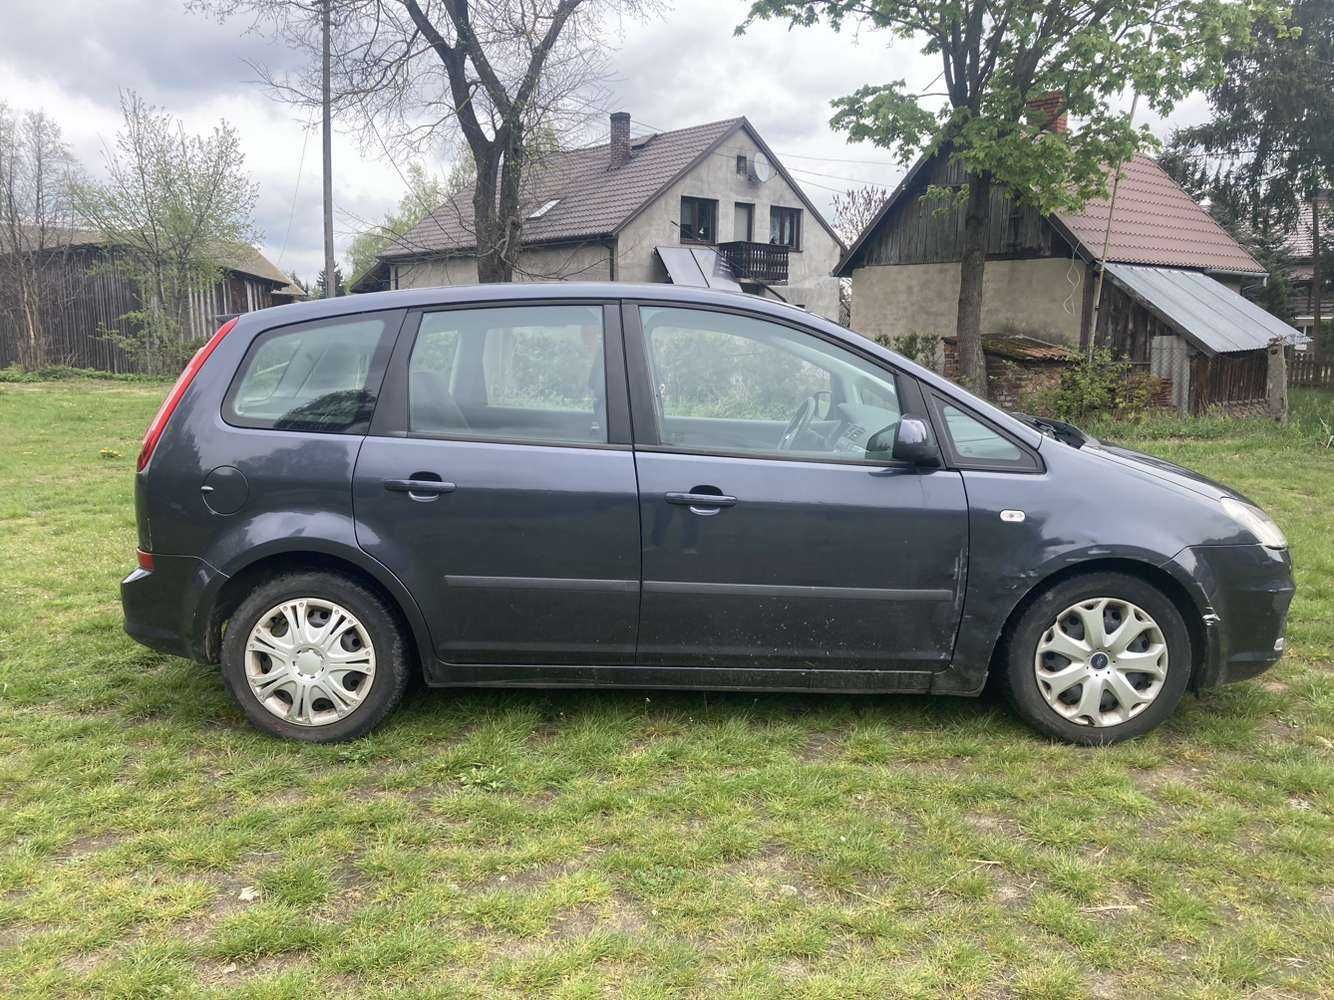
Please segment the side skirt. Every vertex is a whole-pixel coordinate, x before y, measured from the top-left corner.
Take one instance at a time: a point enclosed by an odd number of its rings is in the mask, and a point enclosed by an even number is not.
[[[661,689],[847,693],[928,693],[937,674],[923,671],[854,670],[778,668],[666,667],[662,666],[480,665],[451,664],[436,660],[427,671],[426,682],[433,687],[552,688],[640,688]]]

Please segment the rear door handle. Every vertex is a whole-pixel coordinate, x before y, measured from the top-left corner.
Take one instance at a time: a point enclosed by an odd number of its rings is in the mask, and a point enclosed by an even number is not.
[[[382,483],[387,491],[407,493],[415,499],[433,499],[435,496],[454,492],[457,488],[455,483],[436,480],[410,479],[387,479]]]
[[[667,502],[672,504],[688,506],[692,513],[707,516],[712,516],[720,513],[722,508],[735,506],[737,502],[737,497],[707,493],[669,492],[664,495]]]

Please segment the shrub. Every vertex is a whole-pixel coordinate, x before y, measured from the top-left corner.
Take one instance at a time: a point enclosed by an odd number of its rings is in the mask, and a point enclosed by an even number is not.
[[[1091,357],[1084,357],[1065,368],[1057,385],[1028,397],[1021,407],[1037,414],[1076,423],[1111,415],[1138,416],[1147,407],[1151,394],[1149,381],[1134,374],[1132,362],[1115,358],[1108,349],[1102,348],[1094,351]]]
[[[937,356],[940,342],[938,337],[929,333],[912,333],[892,338],[885,335],[878,335],[874,338],[877,343],[925,367],[935,369],[937,365]]]

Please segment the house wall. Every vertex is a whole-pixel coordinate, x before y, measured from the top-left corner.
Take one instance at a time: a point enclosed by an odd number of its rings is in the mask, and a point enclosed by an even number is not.
[[[1087,267],[1066,258],[987,261],[984,274],[982,334],[994,333],[1011,326],[1036,338],[1078,347]],[[894,338],[910,334],[951,335],[956,331],[960,265],[956,263],[928,263],[859,267],[852,273],[851,328],[869,337],[883,336]]]
[[[562,280],[603,281],[610,279],[610,248],[602,242],[527,249],[521,253],[514,275],[516,281],[558,281]],[[446,259],[415,261],[392,264],[390,288],[420,288],[475,284],[479,281],[475,256],[460,256]]]
[[[628,282],[665,282],[665,271],[653,252],[656,245],[679,245],[680,200],[684,195],[718,200],[718,242],[744,239],[746,234],[734,230],[736,202],[754,204],[754,225],[751,239],[766,244],[770,239],[769,214],[772,205],[802,209],[800,250],[789,253],[789,283],[774,287],[783,298],[831,320],[838,321],[838,280],[831,275],[841,253],[840,245],[809,212],[791,186],[777,171],[766,183],[756,183],[736,170],[736,156],[751,156],[760,149],[745,131],[740,129],[626,226],[619,236],[617,246],[617,278]]]

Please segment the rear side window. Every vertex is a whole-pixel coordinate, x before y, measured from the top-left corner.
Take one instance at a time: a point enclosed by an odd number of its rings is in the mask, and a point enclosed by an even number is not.
[[[532,443],[605,443],[607,439],[602,307],[572,304],[451,310],[424,314],[408,366],[409,428],[413,434]]]
[[[250,428],[365,434],[372,415],[391,340],[388,335],[400,313],[362,315],[274,329],[259,336],[252,345],[224,403],[224,418],[231,424]]]

